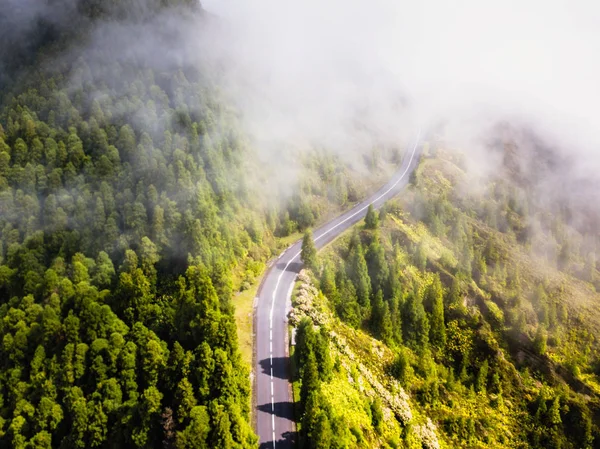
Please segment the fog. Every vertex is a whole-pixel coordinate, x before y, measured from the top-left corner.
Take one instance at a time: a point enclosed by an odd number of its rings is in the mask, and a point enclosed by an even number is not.
[[[264,140],[304,138],[343,150],[370,144],[372,136],[386,144],[409,134],[418,126],[427,127],[443,120],[449,141],[466,151],[485,168],[486,154],[477,151],[490,127],[502,120],[532,129],[544,140],[583,161],[580,169],[591,171],[598,163],[597,152],[600,142],[600,115],[596,111],[600,98],[600,29],[600,6],[596,2],[528,1],[481,2],[470,0],[451,2],[428,0],[417,2],[378,0],[367,2],[334,0],[293,2],[286,0],[204,0],[203,7],[225,23],[226,36],[218,36],[222,57],[230,58],[228,78],[238,90],[234,98],[244,113],[251,131]]]
[[[194,64],[203,72],[215,72],[214,65],[219,66],[217,82],[238,110],[260,156],[268,162],[304,147],[330,148],[350,161],[374,146],[396,146],[406,144],[420,128],[428,135],[443,122],[444,136],[451,146],[467,152],[470,166],[484,175],[495,172],[500,159],[488,151],[488,142],[498,123],[508,123],[515,128],[534,133],[539,141],[572,157],[574,174],[595,177],[600,164],[600,115],[595,112],[600,100],[600,29],[600,7],[593,1],[572,2],[553,0],[487,2],[426,0],[418,2],[379,0],[368,2],[334,0],[293,2],[286,0],[202,0],[202,5],[212,19],[168,13],[148,20],[122,20],[95,24],[90,38],[65,58],[76,60],[83,50],[94,75],[102,71],[106,61],[136,59],[158,69]],[[32,43],[31,34],[41,19],[50,24],[72,23],[76,0],[33,1],[9,0],[0,14],[0,83],[3,64]],[[142,6],[159,0],[143,0],[136,3]],[[531,143],[521,137],[522,148]]]

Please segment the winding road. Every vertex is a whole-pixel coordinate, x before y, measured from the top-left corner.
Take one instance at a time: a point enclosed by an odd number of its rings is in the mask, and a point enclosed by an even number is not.
[[[301,241],[298,241],[283,252],[265,275],[257,297],[254,320],[255,336],[254,346],[255,358],[254,399],[256,406],[256,429],[260,442],[260,449],[287,449],[292,448],[296,439],[293,404],[290,379],[290,367],[288,353],[288,331],[287,316],[291,306],[291,295],[296,277],[302,267],[300,257]],[[408,184],[409,176],[418,163],[421,151],[420,143],[421,131],[419,130],[415,139],[410,145],[400,168],[390,181],[377,192],[345,213],[313,231],[316,248],[320,249],[364,217],[370,204],[376,209],[380,207],[388,200],[396,195]]]

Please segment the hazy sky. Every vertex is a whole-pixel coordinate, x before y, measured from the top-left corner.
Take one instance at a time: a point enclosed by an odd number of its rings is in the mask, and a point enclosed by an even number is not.
[[[469,141],[489,124],[504,118],[530,124],[554,142],[560,142],[567,151],[580,151],[589,156],[595,155],[600,144],[600,115],[596,112],[600,99],[600,3],[593,1],[484,1],[466,0],[451,2],[434,0],[412,1],[372,0],[368,2],[352,0],[306,1],[274,0],[203,0],[205,9],[223,18],[235,39],[235,45],[226,44],[236,68],[235,76],[243,79],[248,90],[238,97],[252,114],[257,130],[268,135],[295,133],[342,146],[361,141],[350,125],[359,114],[368,128],[377,128],[383,139],[397,137],[399,126],[414,127],[414,122],[397,113],[398,92],[402,92],[414,108],[411,117],[422,124],[440,118],[452,121],[451,134],[458,141]],[[269,111],[263,115],[255,113],[262,108]]]

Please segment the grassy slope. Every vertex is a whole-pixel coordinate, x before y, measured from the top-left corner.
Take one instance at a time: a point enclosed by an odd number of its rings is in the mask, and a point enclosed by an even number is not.
[[[416,423],[424,423],[427,416],[438,424],[437,434],[442,447],[528,447],[523,423],[528,422],[528,406],[539,396],[553,390],[571,399],[598,401],[598,379],[591,371],[589,364],[598,348],[594,336],[600,328],[600,297],[589,284],[548,266],[510,238],[469,215],[463,214],[480,238],[495,237],[507,257],[506,264],[518,264],[521,270],[520,308],[528,314],[535,314],[531,294],[538,283],[544,283],[548,291],[560,289],[559,302],[565,305],[570,318],[553,331],[557,338],[550,339],[547,353],[541,357],[532,353],[531,344],[537,319],[528,316],[526,331],[521,344],[507,344],[510,325],[506,322],[492,327],[487,324],[491,299],[503,307],[500,299],[515,293],[492,273],[479,283],[471,282],[464,299],[470,314],[486,323],[478,331],[478,337],[497,350],[496,364],[510,382],[502,398],[483,392],[477,393],[458,382],[448,381],[449,374],[444,366],[408,351],[414,370],[403,386],[412,395],[408,401]],[[368,410],[368,399],[391,391],[397,396],[392,380],[385,372],[394,355],[389,349],[363,332],[352,329],[333,317],[326,299],[314,292],[303,296],[313,299],[296,301],[296,312],[314,317],[314,322],[336,330],[332,335],[333,348],[341,366],[334,380],[327,386],[328,398],[346,418],[356,437],[356,447],[411,447],[411,439],[402,428],[387,402],[386,425],[376,431],[373,427]],[[452,279],[458,256],[449,238],[433,236],[425,225],[400,208],[391,214],[380,231],[386,251],[391,251],[392,242],[401,242],[401,276],[416,279],[421,286],[430,282],[430,276],[411,265],[412,257],[407,249],[423,241],[427,249],[428,271],[438,272],[447,288]],[[447,191],[463,176],[462,170],[449,158],[439,155],[433,159],[425,160],[419,169],[421,178],[426,184],[425,189]],[[419,402],[414,397],[430,378],[439,378],[444,398],[433,403]],[[346,245],[347,235],[324,252],[323,257],[339,257]],[[582,373],[571,377],[564,365],[572,358],[577,358]],[[361,375],[363,369],[385,388],[379,391]],[[547,371],[550,377],[540,378],[528,374],[539,369]],[[412,195],[408,194],[400,201],[404,207],[413,200]],[[475,432],[467,432],[467,426],[472,426]]]
[[[562,344],[549,345],[548,357],[553,361],[565,363],[575,348],[567,344],[570,338],[578,338],[574,335],[568,335],[575,330],[585,330],[593,335],[600,335],[600,295],[591,284],[559,270],[549,264],[543,259],[534,255],[531,249],[518,244],[511,236],[501,233],[475,218],[462,214],[481,238],[492,236],[499,246],[501,252],[507,256],[506,264],[520,267],[521,288],[518,293],[521,298],[521,308],[529,314],[536,314],[531,300],[532,292],[539,283],[544,284],[547,292],[560,292],[556,297],[560,306],[564,305],[570,318],[567,324],[560,329],[563,339]],[[437,158],[425,160],[420,169],[421,177],[426,184],[425,189],[447,191],[455,184],[459,183],[464,174],[452,161],[448,154],[440,153]],[[453,244],[447,238],[442,242],[428,232],[425,226],[414,225],[414,220],[409,218],[405,223],[395,220],[399,230],[416,244],[419,238],[410,228],[420,229],[421,235],[430,242],[434,242],[430,258],[437,263],[437,270],[452,269],[452,264],[443,264],[437,247],[453,255]],[[505,297],[511,295],[510,288],[490,276],[482,287],[494,297]],[[528,321],[528,333],[533,334],[533,324]],[[591,384],[597,389],[597,382],[588,376]],[[595,350],[598,351],[598,341],[594,341]],[[412,199],[408,198],[404,201],[405,205]]]

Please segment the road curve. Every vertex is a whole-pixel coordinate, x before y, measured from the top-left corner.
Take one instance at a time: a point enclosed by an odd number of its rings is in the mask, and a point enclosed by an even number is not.
[[[255,330],[254,350],[255,356],[254,399],[256,406],[256,431],[259,437],[260,449],[287,449],[292,448],[296,439],[291,391],[287,335],[287,316],[291,306],[291,294],[295,279],[302,267],[300,257],[301,241],[298,241],[283,252],[265,275],[257,297],[254,320]],[[408,148],[408,153],[397,172],[388,183],[377,192],[342,215],[313,231],[316,248],[321,248],[364,217],[370,204],[377,208],[396,195],[408,184],[409,176],[418,163],[421,151],[420,142],[421,130]]]

